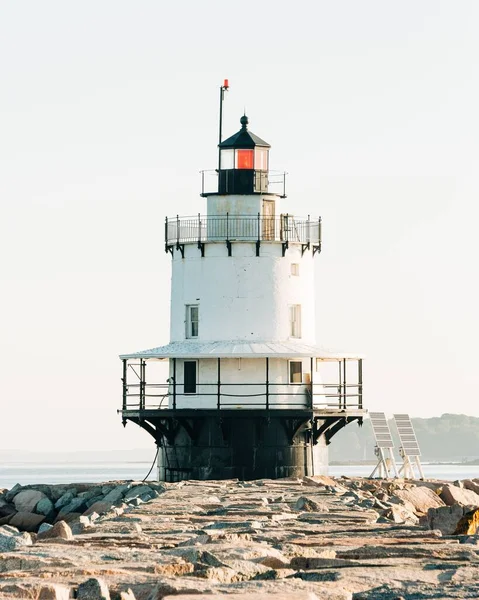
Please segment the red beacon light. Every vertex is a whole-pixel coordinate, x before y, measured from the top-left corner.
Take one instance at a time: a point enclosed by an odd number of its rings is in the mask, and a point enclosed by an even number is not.
[[[229,83],[228,79],[224,79],[224,81],[223,86],[224,90],[228,90],[229,88]]]

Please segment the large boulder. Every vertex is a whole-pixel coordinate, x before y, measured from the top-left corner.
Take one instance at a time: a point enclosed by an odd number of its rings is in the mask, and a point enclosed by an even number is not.
[[[458,523],[463,517],[465,513],[469,512],[469,509],[464,507],[459,504],[455,504],[451,506],[445,506],[437,508],[433,508],[429,509],[427,516],[429,528],[432,529],[441,531],[443,535],[452,535],[455,533]]]
[[[104,502],[110,502],[112,505],[123,499],[124,496],[132,486],[129,484],[124,484],[115,487],[106,494],[103,499]]]
[[[440,497],[447,506],[451,506],[455,504],[458,504],[462,506],[474,506],[479,507],[479,495],[470,490],[452,485],[445,485],[442,489]]]
[[[327,512],[329,509],[324,504],[320,504],[310,498],[304,496],[300,496],[294,506],[295,510],[306,512]]]
[[[76,490],[70,490],[66,492],[56,501],[55,506],[56,509],[60,509],[63,507],[68,505],[73,500],[76,495]]]
[[[8,491],[6,493],[4,497],[7,502],[11,502],[15,496],[17,494],[22,490],[22,486],[21,485],[17,483]]]
[[[107,512],[113,509],[111,502],[98,501],[93,504],[82,513],[86,516],[92,515],[94,513],[102,514]]]
[[[2,526],[8,524],[13,516],[13,514],[16,514],[16,510],[15,512],[6,516],[2,517],[0,517],[0,526]]]
[[[58,538],[66,540],[72,540],[73,536],[72,531],[69,525],[63,521],[59,521],[52,527],[46,530],[39,531],[37,539],[39,540],[46,539]]]
[[[65,514],[59,514],[56,518],[54,522],[55,523],[62,521],[66,522],[67,523],[73,523],[78,522],[79,519],[82,515],[82,513],[72,512]]]
[[[479,495],[479,485],[477,481],[469,480],[464,480],[463,483],[464,488],[465,488],[474,492]]]
[[[410,504],[414,507],[414,512],[426,514],[430,508],[438,508],[445,505],[443,501],[434,491],[426,487],[415,487],[408,489],[396,490],[393,495]]]
[[[0,518],[11,516],[17,512],[17,511],[13,506],[9,504],[4,504],[6,505],[0,506]]]
[[[475,535],[478,529],[479,525],[479,509],[473,509],[473,510],[466,512],[457,524],[453,535]]]
[[[99,578],[92,578],[79,585],[76,598],[79,600],[110,600],[110,596],[108,587],[105,581]]]
[[[41,586],[37,599],[38,600],[69,600],[70,596],[70,591],[69,587],[62,585],[49,583]]]
[[[42,499],[46,498],[45,494],[39,491],[33,489],[29,489],[18,492],[13,499],[13,503],[17,511],[27,512],[32,513],[37,505]]]
[[[29,533],[25,532],[20,533],[17,529],[8,525],[0,527],[0,552],[6,552],[16,550],[32,544],[32,539]]]
[[[383,516],[395,523],[404,523],[410,525],[414,525],[418,524],[419,520],[417,516],[412,512],[411,512],[404,507],[397,505],[393,505],[383,513]]]
[[[157,495],[151,487],[146,485],[137,485],[128,490],[124,497],[124,501],[127,502],[136,498],[146,495],[151,495],[149,496],[154,497]]]
[[[85,499],[81,497],[75,497],[66,505],[62,506],[58,514],[61,516],[63,516],[69,513],[82,513],[87,508]]]
[[[22,511],[18,511],[10,520],[8,524],[15,527],[22,531],[35,532],[38,528],[41,523],[45,520],[45,516],[34,513]]]
[[[52,514],[54,510],[54,504],[47,496],[39,501],[35,508],[35,512],[42,515],[47,516]]]

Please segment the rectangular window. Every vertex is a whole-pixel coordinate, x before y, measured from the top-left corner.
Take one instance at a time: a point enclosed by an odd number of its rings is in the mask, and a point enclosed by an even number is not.
[[[295,276],[299,276],[299,264],[297,263],[292,263],[291,266],[291,275]]]
[[[197,380],[197,361],[184,361],[184,394],[196,394]]]
[[[255,148],[254,155],[255,153],[255,164],[254,166],[256,170],[267,171],[268,169],[268,150],[264,148]]]
[[[236,160],[235,169],[253,169],[254,151],[247,149],[237,149],[235,154]]]
[[[289,305],[290,331],[290,337],[297,338],[301,338],[301,305]]]
[[[199,305],[186,305],[186,338],[194,338],[198,337],[199,325]]]
[[[234,150],[232,149],[225,149],[221,150],[221,169],[225,170],[229,170],[234,168]]]
[[[289,361],[289,382],[292,383],[298,384],[302,383],[302,361]]]

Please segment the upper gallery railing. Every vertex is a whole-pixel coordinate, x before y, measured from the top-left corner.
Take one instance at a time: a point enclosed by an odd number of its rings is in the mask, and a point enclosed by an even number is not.
[[[287,172],[278,170],[260,171],[254,171],[254,186],[257,192],[261,192],[276,195],[286,199],[286,180]],[[200,171],[201,177],[201,196],[206,196],[218,193],[218,179],[219,171],[214,169]],[[228,189],[228,171],[221,172],[226,179],[226,186]]]
[[[330,410],[363,410],[363,383],[323,384],[314,385],[308,384],[273,383],[254,383],[244,382],[240,384],[222,383],[202,383],[197,386],[197,393],[185,393],[184,383],[156,384],[140,381],[136,383],[123,384],[123,411],[174,409],[190,408],[192,400],[198,402],[198,396],[202,408],[231,409],[244,408],[255,409],[270,409],[315,408]]]
[[[249,241],[253,242],[270,241],[319,245],[321,241],[321,218],[312,219],[285,214],[276,217],[264,216],[260,214],[254,215],[226,215],[210,216],[199,215],[188,217],[180,217],[166,218],[165,227],[165,244],[167,248],[172,245],[191,243],[201,243],[211,241]]]

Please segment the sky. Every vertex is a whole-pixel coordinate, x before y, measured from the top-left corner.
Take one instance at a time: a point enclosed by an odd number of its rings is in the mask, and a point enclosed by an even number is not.
[[[170,256],[164,253],[163,226],[165,216],[198,214],[206,209],[200,195],[200,170],[216,167],[219,86],[226,77],[231,85],[224,104],[224,136],[237,132],[244,109],[250,118],[250,129],[271,144],[271,167],[288,171],[288,212],[323,217],[323,251],[316,261],[318,344],[365,354],[365,404],[369,409],[429,416],[450,412],[479,416],[477,225],[478,221],[479,115],[478,38],[479,4],[474,0],[432,0],[392,2],[381,0],[296,1],[245,0],[240,4],[222,1],[85,0],[81,2],[0,0],[0,287],[0,449],[20,448],[39,451],[122,450],[153,445],[147,433],[131,424],[124,429],[116,412],[121,403],[121,364],[117,355],[168,343],[169,329]]]

